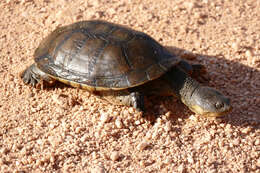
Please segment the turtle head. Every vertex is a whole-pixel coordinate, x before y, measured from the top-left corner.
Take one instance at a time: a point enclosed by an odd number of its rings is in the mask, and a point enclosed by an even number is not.
[[[231,111],[230,99],[225,96],[218,91],[212,88],[208,87],[201,86],[201,87],[196,88],[194,92],[192,93],[191,98],[191,102],[190,106],[189,106],[191,110],[198,114],[203,115],[207,117],[219,117],[224,115],[230,111]]]

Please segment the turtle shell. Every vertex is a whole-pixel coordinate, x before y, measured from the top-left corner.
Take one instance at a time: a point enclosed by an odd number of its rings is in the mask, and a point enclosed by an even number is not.
[[[96,20],[94,21],[83,21],[59,28],[55,30],[41,42],[34,54],[36,64],[38,68],[50,76],[63,82],[89,88],[95,90],[108,90],[112,89],[117,90],[137,86],[159,77],[180,61],[178,57],[170,53],[162,46],[152,38],[145,33],[136,31],[123,26],[103,21]]]

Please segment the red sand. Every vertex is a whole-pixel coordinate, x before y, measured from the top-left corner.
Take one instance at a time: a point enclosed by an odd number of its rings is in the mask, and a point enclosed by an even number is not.
[[[127,0],[117,1],[103,0],[82,1],[78,0],[70,1],[60,0],[56,1],[44,0],[1,0],[0,5],[0,99],[0,172],[205,172],[209,173],[222,172],[260,172],[260,56],[260,1],[221,1],[217,0],[189,1],[153,0],[149,1]],[[215,87],[231,98],[234,110],[223,119],[209,119],[194,115],[180,102],[172,98],[147,98],[148,116],[142,117],[132,108],[111,105],[88,92],[58,84],[52,88],[41,90],[24,85],[19,77],[20,73],[33,62],[33,53],[42,39],[58,26],[69,24],[78,21],[92,19],[101,19],[122,24],[147,33],[173,51],[177,51],[183,57],[206,65],[210,79],[210,86]]]

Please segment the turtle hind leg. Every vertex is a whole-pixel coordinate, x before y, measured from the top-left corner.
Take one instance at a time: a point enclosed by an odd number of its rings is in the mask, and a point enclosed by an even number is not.
[[[22,72],[21,77],[24,83],[31,85],[34,87],[36,87],[36,86],[41,80],[46,81],[49,83],[53,83],[54,79],[50,78],[47,74],[42,71],[34,64],[31,65],[31,66],[26,69],[26,70]]]

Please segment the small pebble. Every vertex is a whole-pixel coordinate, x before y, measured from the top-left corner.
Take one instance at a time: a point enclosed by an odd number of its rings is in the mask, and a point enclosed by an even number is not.
[[[115,116],[119,116],[119,112],[118,111],[114,111],[113,114]]]
[[[158,118],[156,124],[156,126],[157,128],[163,124],[163,122],[162,118]]]
[[[151,139],[155,139],[159,137],[159,133],[157,129],[156,131],[153,132],[151,137],[153,138]]]
[[[55,124],[51,123],[49,126],[49,127],[51,130],[55,128]]]
[[[54,102],[60,105],[64,104],[63,103],[59,98],[59,95],[55,94],[51,96],[53,97],[52,98]]]
[[[146,138],[148,139],[152,138],[152,132],[150,131],[149,130],[146,134]]]
[[[0,152],[1,154],[5,154],[9,152],[9,149],[5,147],[1,148]]]
[[[170,118],[171,114],[171,112],[169,111],[165,113],[165,116],[168,118]]]
[[[142,160],[139,162],[140,166],[144,167],[145,165],[145,164],[144,160]]]
[[[135,125],[140,125],[141,123],[138,119],[136,122],[135,120]]]
[[[191,120],[195,122],[199,121],[198,120],[198,117],[196,115],[192,115],[188,118]]]
[[[182,163],[177,169],[179,173],[180,171],[181,173],[184,172],[185,168]]]
[[[241,46],[237,43],[236,42],[232,43],[232,47],[236,52],[239,51],[240,47]]]
[[[123,124],[120,118],[118,118],[115,120],[115,124],[118,129],[119,127],[119,129],[123,127]]]
[[[130,114],[128,110],[124,110],[123,113],[124,116],[130,116]]]
[[[89,171],[92,173],[105,173],[106,172],[104,168],[105,167],[99,166],[97,166],[93,168]]]
[[[16,166],[20,166],[21,165],[20,161],[17,161],[15,162]]]
[[[242,129],[241,132],[247,134],[251,131],[251,128],[249,127]]]
[[[164,162],[166,164],[171,164],[172,163],[172,159],[168,158],[166,158]]]
[[[187,10],[187,11],[191,11],[195,6],[196,4],[193,2],[184,2],[184,4],[183,4]]]
[[[260,167],[260,159],[259,157],[256,163],[257,167]]]
[[[168,132],[171,130],[171,123],[170,122],[166,122],[165,127],[164,125],[164,129],[167,133]]]
[[[88,135],[86,134],[84,134],[80,139],[81,142],[86,142],[88,138]]]
[[[81,129],[81,127],[76,127],[75,132],[76,134],[80,133]]]
[[[109,115],[106,113],[101,113],[100,119],[102,123],[105,123],[109,121],[110,119]]]
[[[233,145],[237,146],[238,145],[240,144],[240,140],[237,138],[233,141]]]
[[[56,161],[55,156],[53,153],[50,157],[50,162],[53,163]]]
[[[120,155],[119,156],[119,152],[115,151],[111,153],[110,159],[114,161],[117,161],[118,160]]]
[[[252,58],[253,56],[253,54],[251,50],[247,50],[245,53],[246,57],[248,58]]]
[[[137,148],[139,149],[137,150],[141,150],[141,151],[146,149],[149,145],[149,143],[145,142],[140,142],[142,143],[138,144]]]
[[[188,155],[187,159],[189,163],[193,164],[194,162],[194,160],[191,155]]]
[[[135,110],[133,109],[135,108],[131,107],[129,109],[129,113],[132,114],[133,114]]]
[[[209,170],[208,169],[208,173],[216,173],[218,171],[214,168],[213,168]]]

